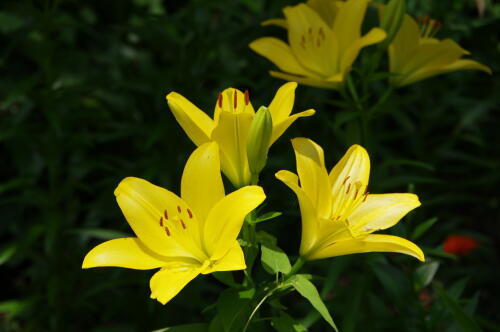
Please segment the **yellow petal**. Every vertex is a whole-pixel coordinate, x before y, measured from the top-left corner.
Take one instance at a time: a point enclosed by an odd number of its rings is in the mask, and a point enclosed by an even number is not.
[[[276,18],[274,19],[270,19],[266,20],[261,23],[262,26],[268,26],[272,25],[284,28],[285,29],[289,28],[285,19],[280,19]]]
[[[416,21],[411,16],[406,14],[399,30],[389,47],[389,51],[390,71],[396,73],[401,72],[401,69],[414,52],[419,45],[420,35],[420,29]]]
[[[368,3],[368,0],[348,0],[340,7],[333,26],[333,32],[337,38],[338,42],[338,46],[340,50],[345,50],[357,40],[361,35],[361,27],[366,11]]]
[[[82,266],[85,269],[89,268],[110,266],[144,270],[157,268],[165,265],[168,258],[158,255],[145,246],[138,238],[120,238],[104,242],[92,249],[85,257]]]
[[[305,77],[274,71],[270,71],[270,75],[277,78],[283,79],[289,81],[294,81],[305,85],[322,88],[331,89],[338,89],[339,85],[337,81],[333,82],[324,79],[320,79],[309,77]]]
[[[441,74],[455,71],[464,70],[478,70],[483,71],[489,74],[493,74],[490,68],[476,61],[468,59],[461,59],[453,62],[445,66],[430,68],[423,68],[405,77],[398,81],[398,85],[402,86],[411,84],[417,81]]]
[[[272,117],[273,124],[276,124],[285,120],[291,114],[294,103],[295,97],[295,90],[297,86],[297,82],[288,82],[281,86],[277,91],[275,96],[268,107]]]
[[[317,216],[325,218],[330,217],[332,201],[330,190],[330,181],[324,163],[324,154],[321,147],[311,140],[306,138],[296,138],[292,140],[292,144],[295,151],[297,170],[300,181],[301,187],[310,199],[317,212]]]
[[[212,142],[203,144],[192,153],[185,166],[181,182],[181,195],[193,211],[202,228],[204,222],[207,217],[209,212],[217,202],[225,196],[224,188],[220,171],[220,164],[219,151],[217,143]]]
[[[370,169],[370,160],[367,151],[362,147],[358,145],[352,145],[341,159],[332,169],[329,175],[330,183],[332,184],[331,191],[332,195],[337,196],[345,192],[344,187],[351,183],[359,187],[362,194],[365,191],[368,184]]]
[[[240,113],[234,113],[223,111],[220,114],[219,123],[213,131],[211,139],[218,143],[220,151],[221,163],[221,167],[224,173],[236,188],[249,184],[251,176],[247,157],[246,146],[246,142],[251,122],[254,115],[246,112]]]
[[[210,140],[209,138],[214,127],[214,123],[210,117],[202,111],[181,95],[172,91],[166,96],[169,106],[177,121],[192,141],[198,146]]]
[[[211,260],[217,260],[226,255],[234,243],[241,229],[245,216],[263,202],[266,197],[261,187],[257,186],[246,186],[231,193],[218,202],[210,212],[205,224],[204,231],[204,244]]]
[[[292,125],[298,118],[311,116],[315,114],[315,110],[311,109],[307,110],[293,115],[288,117],[283,121],[276,123],[273,122],[273,130],[271,140],[271,145],[285,132],[288,127]]]
[[[381,29],[377,28],[373,28],[364,36],[353,41],[353,43],[346,49],[341,58],[340,71],[345,73],[345,72],[349,71],[351,66],[357,57],[359,53],[362,48],[380,42],[386,38],[386,33]]]
[[[301,65],[292,52],[290,46],[277,38],[269,37],[262,37],[250,43],[249,46],[253,51],[266,58],[276,65],[281,70],[289,73],[307,76],[316,75]]]
[[[398,223],[406,214],[420,205],[418,197],[413,194],[378,194],[376,195],[368,195],[365,202],[361,203],[353,212],[348,219],[349,224],[355,232],[371,232],[386,229]]]
[[[159,301],[160,303],[165,304],[181,291],[184,287],[200,273],[202,269],[200,265],[179,264],[178,266],[171,266],[163,268],[161,270],[154,274],[150,281],[151,294],[151,298]]]
[[[234,245],[230,248],[227,254],[214,263],[213,268],[205,270],[201,273],[205,274],[220,271],[233,271],[246,269],[245,257],[241,247],[237,241],[235,241]]]
[[[307,5],[313,9],[317,13],[321,16],[325,23],[330,27],[332,27],[339,10],[343,3],[341,1],[321,0],[308,0]]]
[[[189,257],[204,261],[206,256],[201,247],[198,223],[195,216],[189,214],[189,208],[185,202],[173,193],[163,188],[154,185],[143,179],[128,177],[121,181],[115,191],[116,199],[124,215],[132,229],[144,245],[159,255],[174,257],[180,256]]]
[[[318,233],[318,220],[315,209],[311,201],[305,192],[298,185],[298,176],[286,170],[281,170],[275,174],[276,178],[280,180],[296,193],[299,204],[301,213],[302,227],[301,237],[300,254],[303,255],[310,251],[311,248],[316,244]]]
[[[309,7],[304,4],[300,4],[292,7],[286,7],[283,11],[288,23],[288,37],[291,49],[297,59],[303,66],[321,76],[328,76],[337,72],[337,44],[330,29],[317,13]]]
[[[378,252],[393,252],[400,253],[412,256],[421,261],[425,260],[422,250],[415,244],[405,239],[396,236],[373,234],[365,238],[340,241],[313,253],[307,259],[317,259],[357,253]]]

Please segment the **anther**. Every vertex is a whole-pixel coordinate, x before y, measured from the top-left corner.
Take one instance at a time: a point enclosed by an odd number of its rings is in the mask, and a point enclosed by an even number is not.
[[[235,88],[234,93],[234,101],[233,105],[236,110],[237,107],[237,92]]]
[[[342,185],[346,185],[345,184],[350,177],[351,176],[347,176],[342,183]]]
[[[222,104],[223,98],[222,93],[219,93],[217,100],[218,98],[218,104],[219,108],[222,108]]]
[[[366,192],[362,201],[363,202],[365,202],[369,193],[370,192]]]
[[[312,29],[311,26],[308,30],[309,34],[312,34]]]
[[[171,236],[171,234],[169,229],[166,225],[165,227],[165,231],[167,235],[167,236]]]
[[[355,194],[353,199],[355,200],[356,199],[359,192],[359,188],[356,188]]]
[[[245,105],[248,105],[250,101],[249,96],[249,91],[247,90],[245,90],[244,95],[244,99]]]
[[[192,212],[188,207],[187,212],[188,214],[190,219],[193,217]]]
[[[325,35],[323,30],[321,26],[319,29],[319,35],[323,40],[325,39]]]
[[[181,219],[179,219],[181,224],[184,230],[185,228],[186,230],[186,226],[183,220]]]
[[[166,209],[165,208],[164,213],[165,219],[169,220],[168,219],[168,214]]]
[[[351,187],[351,183],[349,183],[346,193],[347,195],[349,192]]]
[[[177,206],[177,210],[180,214],[181,212],[181,207],[179,206]]]
[[[160,219],[159,223],[162,228],[163,226],[163,217],[160,217]]]

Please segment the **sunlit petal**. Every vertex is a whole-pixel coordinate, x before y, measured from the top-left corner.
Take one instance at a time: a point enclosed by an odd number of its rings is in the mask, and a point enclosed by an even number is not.
[[[338,42],[338,46],[340,50],[347,50],[361,35],[361,27],[366,11],[368,3],[368,0],[348,0],[340,7],[333,26],[333,32],[337,38]]]
[[[194,151],[188,160],[185,166],[181,182],[181,196],[187,203],[194,212],[202,228],[205,220],[213,206],[225,196],[224,188],[220,171],[220,165],[219,150],[216,142],[206,143]]]
[[[198,146],[210,140],[210,136],[214,126],[212,119],[206,114],[181,95],[172,91],[166,96],[169,106],[177,121],[192,141]]]
[[[362,194],[367,188],[370,171],[370,160],[368,154],[364,148],[358,145],[352,145],[341,159],[332,169],[329,175],[330,181],[332,185],[331,190],[332,195],[336,196],[345,190],[342,188],[351,183],[356,186],[358,183]]]
[[[298,118],[311,116],[315,114],[315,110],[311,109],[307,110],[293,115],[288,117],[283,121],[277,123],[273,123],[273,130],[271,140],[271,144],[273,144]]]
[[[202,271],[201,265],[178,264],[180,265],[174,265],[162,268],[161,270],[154,274],[150,281],[151,294],[151,298],[159,301],[160,303],[165,304],[169,301],[176,295],[192,280]]]
[[[237,241],[235,241],[233,246],[229,250],[226,255],[221,258],[213,265],[212,269],[202,272],[205,274],[220,271],[233,271],[246,269],[245,257],[243,251],[241,247]]]
[[[288,82],[281,86],[278,90],[275,96],[271,102],[268,107],[272,117],[273,125],[283,121],[288,118],[291,113],[294,104],[295,96],[295,90],[297,86],[297,82]]]
[[[322,88],[331,89],[336,89],[340,86],[337,81],[333,82],[326,81],[322,79],[311,77],[306,77],[294,75],[289,74],[275,71],[270,71],[270,75],[277,78],[283,79],[289,81],[294,81],[305,85]]]
[[[362,48],[380,42],[386,38],[386,33],[382,29],[374,28],[362,37],[355,40],[345,51],[342,56],[341,61],[340,68],[341,72],[347,72],[350,68]]]

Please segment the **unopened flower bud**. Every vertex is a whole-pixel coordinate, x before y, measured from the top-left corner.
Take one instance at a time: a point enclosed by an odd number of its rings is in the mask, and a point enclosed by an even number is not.
[[[386,31],[387,35],[386,39],[381,43],[381,47],[386,48],[392,41],[398,32],[400,28],[403,21],[404,16],[406,13],[406,0],[390,0],[386,7],[382,7],[381,18],[381,22],[380,27]]]
[[[266,164],[268,151],[269,150],[272,133],[272,117],[267,107],[261,106],[256,113],[254,118],[251,124],[247,138],[247,154],[250,171],[254,174],[259,174]]]

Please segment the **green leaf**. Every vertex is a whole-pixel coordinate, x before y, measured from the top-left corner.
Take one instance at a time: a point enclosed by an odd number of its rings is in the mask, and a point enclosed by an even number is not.
[[[428,262],[430,263],[425,263],[418,267],[415,272],[416,284],[416,289],[417,291],[429,285],[432,281],[439,267],[439,263],[437,262]]]
[[[270,244],[261,244],[261,260],[263,268],[270,274],[276,274],[280,272],[287,275],[291,270],[291,265],[287,255],[278,247],[274,245]]]
[[[216,305],[218,315],[224,331],[228,332],[241,330],[248,314],[250,308],[249,304],[254,294],[247,291],[241,292],[231,289],[227,289],[221,293]]]
[[[415,229],[412,234],[410,238],[414,241],[424,234],[428,229],[434,225],[434,223],[438,221],[438,219],[437,217],[433,217],[419,224]]]
[[[271,211],[260,216],[250,222],[251,224],[255,224],[272,219],[273,219],[282,215],[282,213],[277,211]]]
[[[478,332],[482,331],[475,321],[461,308],[457,301],[450,296],[439,283],[433,283],[434,288],[439,297],[448,309],[455,319],[463,331],[472,332]]]
[[[6,247],[1,249],[0,252],[0,266],[10,260],[10,258],[14,255],[17,250],[17,246],[15,245],[10,245]]]
[[[338,330],[332,318],[313,283],[312,283],[303,275],[299,274],[291,277],[289,281],[296,290],[300,294],[308,300],[311,304],[321,315],[330,325],[335,331],[339,331]]]
[[[195,323],[193,324],[186,324],[174,326],[156,330],[151,332],[206,332],[208,328],[207,324],[201,323]]]
[[[284,312],[280,312],[280,316],[278,317],[273,317],[271,320],[271,324],[273,328],[279,332],[307,332],[307,329],[302,325],[298,322],[297,322],[290,316]]]

